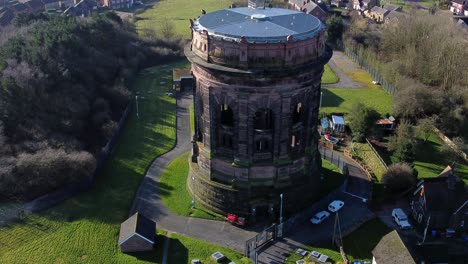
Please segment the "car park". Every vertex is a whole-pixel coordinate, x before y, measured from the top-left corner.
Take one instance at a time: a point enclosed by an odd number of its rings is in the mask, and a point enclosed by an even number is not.
[[[330,213],[326,211],[321,211],[316,214],[310,219],[311,223],[316,224],[318,224],[325,220],[325,219],[329,217]]]
[[[333,201],[333,202],[329,204],[328,209],[329,211],[333,213],[338,211],[344,206],[344,202],[340,200],[337,200]]]

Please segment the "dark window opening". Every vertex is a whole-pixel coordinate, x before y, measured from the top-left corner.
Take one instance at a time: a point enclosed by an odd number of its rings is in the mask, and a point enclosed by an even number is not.
[[[293,112],[293,124],[295,124],[302,121],[301,118],[302,120],[302,104],[300,103],[299,102],[296,106],[296,107]]]
[[[255,120],[254,129],[263,130],[269,130],[273,128],[273,120],[272,111],[269,109],[261,109],[255,113]]]
[[[261,140],[256,141],[256,150],[259,152],[263,152],[270,151],[270,145],[269,141],[265,139],[261,139]]]
[[[221,123],[222,125],[232,127],[234,124],[233,116],[233,112],[231,108],[226,104],[222,104],[221,107]]]

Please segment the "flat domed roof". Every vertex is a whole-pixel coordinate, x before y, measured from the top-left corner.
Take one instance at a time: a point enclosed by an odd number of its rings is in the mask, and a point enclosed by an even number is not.
[[[301,12],[293,10],[274,8],[256,9],[244,7],[240,8],[225,9],[212,12],[202,16],[194,22],[193,28],[198,31],[207,30],[210,36],[234,40],[240,40],[241,37],[245,37],[248,42],[285,42],[288,36],[292,36],[294,40],[298,40],[311,38],[325,28],[324,24],[317,18],[311,15]]]

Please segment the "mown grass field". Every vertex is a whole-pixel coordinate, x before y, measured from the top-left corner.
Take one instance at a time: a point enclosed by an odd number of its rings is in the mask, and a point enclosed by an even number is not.
[[[190,24],[189,19],[195,19],[201,15],[201,8],[209,12],[229,7],[232,1],[224,0],[198,0],[194,1],[174,0],[162,0],[157,2],[149,9],[140,14],[137,15],[137,20],[136,25],[139,32],[141,32],[145,29],[149,29],[154,30],[157,34],[161,32],[161,27],[164,21],[169,21],[173,26],[173,31],[175,35],[181,36],[185,39],[190,39],[191,34],[189,28]]]
[[[353,232],[349,235],[343,238],[343,247],[349,261],[356,260],[372,259],[372,250],[378,243],[383,236],[392,230],[387,227],[378,219],[374,219],[369,221]],[[328,256],[333,262],[331,263],[343,262],[338,248],[330,246],[311,246],[304,248],[309,251],[317,251]],[[297,263],[294,261],[301,259],[302,257],[294,252],[291,252],[285,263]]]
[[[134,263],[149,261],[161,262],[161,251],[154,251],[149,253],[129,255],[122,254],[117,246],[118,235],[121,223],[126,219],[136,191],[150,163],[157,157],[171,149],[175,145],[176,125],[175,99],[164,95],[171,87],[171,72],[162,67],[153,67],[141,72],[133,87],[144,99],[139,101],[140,119],[132,112],[112,156],[96,180],[95,186],[89,191],[81,194],[41,213],[28,216],[22,221],[7,227],[0,228],[0,263]],[[159,82],[167,82],[162,87]]]
[[[189,194],[186,188],[186,183],[189,170],[188,157],[189,159],[190,151],[173,160],[163,172],[160,179],[160,187],[165,190],[161,192],[161,197],[165,205],[178,215],[218,220],[223,220],[222,216],[202,207],[201,205],[197,204],[193,209],[191,205],[192,198]]]
[[[324,72],[322,76],[321,83],[324,84],[331,84],[336,83],[339,81],[339,77],[335,74],[328,64],[326,64],[324,68]]]

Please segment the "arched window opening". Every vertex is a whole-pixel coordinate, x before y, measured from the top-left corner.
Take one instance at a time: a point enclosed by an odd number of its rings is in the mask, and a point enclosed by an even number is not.
[[[301,122],[302,116],[302,104],[300,103],[298,103],[295,108],[293,112],[293,124],[295,124],[299,122]]]
[[[256,151],[259,152],[266,152],[270,151],[270,144],[268,140],[266,139],[261,139],[256,141]]]
[[[272,111],[269,109],[261,109],[255,113],[255,118],[254,123],[255,121],[254,128],[254,129],[263,130],[269,130],[273,129],[273,120]]]
[[[221,123],[222,125],[231,127],[234,125],[233,112],[231,108],[226,104],[222,104],[221,107]]]

